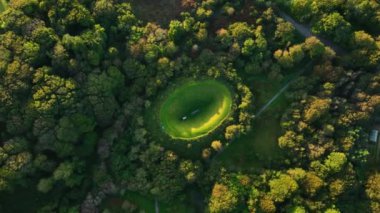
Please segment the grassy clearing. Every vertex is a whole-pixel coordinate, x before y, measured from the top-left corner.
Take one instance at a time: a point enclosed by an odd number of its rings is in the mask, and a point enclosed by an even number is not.
[[[281,95],[261,116],[253,121],[251,131],[232,142],[228,148],[220,155],[214,161],[219,162],[224,166],[233,170],[246,170],[253,168],[271,167],[275,161],[281,160],[282,152],[277,143],[277,138],[281,135],[280,117],[284,109],[286,109],[289,103],[287,101],[284,95]],[[253,85],[255,89],[254,92],[256,100],[255,101],[259,108],[264,105],[273,97],[283,84],[279,82],[273,81],[264,77],[257,76],[249,79],[249,85]],[[283,82],[285,81],[293,76],[288,76]]]
[[[164,147],[175,152],[182,157],[195,160],[199,160],[202,156],[202,150],[206,148],[210,147],[211,142],[208,137],[202,137],[192,141],[188,140],[177,140],[172,138],[161,129],[159,116],[160,108],[164,102],[166,97],[168,97],[179,85],[183,85],[190,81],[192,81],[187,78],[178,79],[162,91],[152,102],[150,107],[146,108],[144,115],[145,125],[151,136],[151,140],[157,143],[159,143]],[[212,134],[217,135],[223,135],[224,128],[216,128]],[[229,87],[227,82],[222,82],[228,86],[231,91],[233,91],[233,87]]]
[[[278,162],[283,162],[283,152],[278,146],[278,138],[281,134],[282,129],[280,125],[282,115],[291,103],[282,92],[269,106],[260,116],[253,120],[252,125],[252,130],[245,135],[235,140],[216,160],[216,162],[220,162],[224,166],[233,170],[247,170],[264,168],[271,168],[279,165]],[[250,85],[254,90],[255,103],[258,107],[257,110],[266,105],[288,82],[292,82],[302,75],[306,74],[311,68],[311,63],[305,63],[304,65],[294,69],[297,72],[292,72],[288,74],[281,80],[272,80],[267,77],[268,76],[258,75],[246,77],[247,81],[246,84]]]
[[[277,144],[277,140],[281,133],[280,120],[277,115],[278,111],[277,107],[273,107],[264,113],[260,118],[255,120],[252,125],[253,129],[248,134],[241,137],[234,141],[216,160],[220,162],[225,166],[233,170],[244,170],[254,168],[271,167],[275,161],[280,160],[282,156],[281,150]],[[278,99],[275,104],[279,106],[284,105],[285,101]],[[285,99],[282,96],[281,99]]]
[[[276,100],[270,106],[259,118],[254,120],[252,124],[252,130],[245,135],[233,141],[227,149],[215,159],[215,162],[220,162],[223,166],[240,169],[247,169],[271,166],[273,162],[281,158],[282,153],[277,144],[277,138],[281,135],[280,117],[289,104],[284,95],[282,95]],[[173,141],[168,138],[163,137],[163,131],[155,125],[157,118],[157,109],[150,107],[145,114],[145,120],[153,121],[147,123],[148,129],[156,142],[160,142],[165,147],[174,151],[183,157],[198,160],[201,156],[202,150],[210,146],[211,141],[199,141],[195,142]],[[269,79],[265,74],[245,76],[245,84],[253,88],[255,109],[258,110],[263,106],[281,89],[284,84],[292,79],[296,78],[297,72],[293,72],[288,75],[281,81]],[[153,105],[158,105],[155,100]]]
[[[232,103],[232,98],[230,90],[223,83],[213,80],[208,80],[204,81],[190,81],[173,90],[165,100],[160,109],[159,118],[163,130],[174,139],[191,140],[205,136],[214,130],[227,118],[231,111]]]
[[[181,5],[181,0],[131,0],[131,2],[134,12],[138,18],[146,22],[150,22],[157,23],[163,26],[168,26],[171,20],[178,18],[183,9]]]
[[[7,1],[3,0],[0,0],[0,12],[4,11],[7,7],[8,5]]]

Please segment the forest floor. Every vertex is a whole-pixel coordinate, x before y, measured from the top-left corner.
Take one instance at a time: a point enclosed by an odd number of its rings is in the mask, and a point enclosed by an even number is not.
[[[137,17],[145,22],[151,22],[159,24],[165,27],[169,24],[171,20],[178,18],[180,14],[184,9],[181,4],[181,0],[131,0],[132,7]]]
[[[109,209],[113,213],[122,213],[127,211],[123,208],[123,204],[126,200],[137,207],[141,211],[151,213],[156,212],[156,203],[160,213],[169,213],[173,212],[188,213],[196,212],[191,206],[186,204],[179,201],[174,202],[170,203],[156,202],[155,199],[149,196],[142,195],[136,192],[127,191],[124,196],[117,196],[109,197],[103,204],[103,208]]]
[[[35,212],[40,207],[47,204],[47,201],[50,201],[52,197],[56,196],[57,194],[61,194],[62,192],[58,193],[58,191],[53,191],[49,194],[40,193],[35,186],[38,184],[36,182],[32,187],[22,186],[18,187],[13,190],[17,192],[17,196],[14,195],[12,191],[6,193],[2,193],[0,197],[0,212],[3,213],[31,212]],[[6,209],[5,207],[6,204]]]

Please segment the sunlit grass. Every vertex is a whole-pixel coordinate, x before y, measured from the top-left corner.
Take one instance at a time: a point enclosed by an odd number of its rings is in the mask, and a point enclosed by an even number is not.
[[[192,82],[188,82],[178,87],[170,94],[168,96],[161,106],[159,116],[162,130],[175,139],[181,139],[186,140],[195,139],[207,135],[219,126],[228,116],[231,110],[232,104],[232,98],[231,93],[228,87],[222,83],[214,80],[204,80],[206,81]]]
[[[8,5],[8,3],[4,0],[0,0],[0,12],[4,11],[7,7]]]

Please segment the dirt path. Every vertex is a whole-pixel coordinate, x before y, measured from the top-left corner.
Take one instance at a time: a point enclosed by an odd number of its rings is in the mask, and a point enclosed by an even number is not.
[[[374,146],[376,146],[375,150],[376,148],[375,162],[379,162],[380,152],[380,142],[376,142],[378,143]]]
[[[257,118],[268,109],[275,100],[277,100],[277,98],[287,90],[290,85],[291,84],[297,80],[299,76],[300,76],[306,72],[311,69],[312,62],[309,62],[304,68],[297,73],[295,77],[294,77],[290,80],[274,95],[263,107],[259,109],[255,115],[255,118]]]
[[[285,20],[291,23],[302,36],[306,38],[314,36],[318,38],[324,45],[329,47],[334,50],[337,54],[338,55],[342,56],[347,54],[347,51],[346,51],[342,48],[330,40],[326,39],[312,33],[311,28],[310,26],[305,25],[298,22],[290,16],[281,10],[279,8],[278,13],[284,20]]]
[[[347,51],[346,51],[329,40],[321,37],[312,33],[311,31],[311,27],[303,24],[301,24],[288,15],[284,12],[282,10],[278,9],[278,14],[285,20],[291,23],[296,29],[303,37],[308,38],[314,36],[318,38],[324,45],[329,47],[335,51],[337,55],[338,55],[342,56],[347,54]],[[292,83],[301,75],[309,69],[307,67],[311,66],[311,61],[310,63],[306,65],[304,69],[299,72],[295,77],[284,85],[260,110],[259,109],[255,116],[258,117],[264,112],[265,112],[268,107],[282,94],[284,93],[291,83]]]
[[[157,199],[155,199],[155,213],[159,213],[160,212],[159,207],[159,205]]]
[[[375,161],[377,164],[380,160],[380,138],[378,138],[378,140],[375,146]],[[380,125],[375,125],[373,129],[380,131]]]
[[[256,113],[255,118],[257,118],[264,112],[265,112],[268,107],[276,100],[277,100],[278,97],[286,91],[286,90],[293,81],[290,81],[284,85],[268,102]]]

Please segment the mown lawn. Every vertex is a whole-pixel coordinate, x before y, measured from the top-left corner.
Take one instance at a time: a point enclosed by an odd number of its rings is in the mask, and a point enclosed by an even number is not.
[[[283,93],[278,99],[276,99],[260,117],[253,120],[251,131],[233,141],[215,160],[215,161],[232,170],[248,170],[255,168],[271,167],[274,162],[281,160],[282,152],[277,143],[277,139],[281,134],[280,119],[283,112],[288,106],[288,103]],[[270,100],[278,91],[284,83],[278,82],[263,78],[257,77],[249,80],[254,88],[256,111]]]
[[[232,97],[231,92],[228,87],[221,82],[214,80],[195,81],[191,80],[181,85],[180,85],[171,92],[168,95],[160,106],[156,106],[159,111],[159,121],[163,131],[165,132],[173,138],[187,140],[193,140],[209,134],[221,124],[230,114],[232,103]]]
[[[261,115],[253,120],[251,127],[251,131],[235,140],[219,155],[215,161],[232,170],[242,171],[276,167],[279,163],[283,162],[283,152],[278,145],[278,137],[282,134],[280,125],[281,117],[286,109],[288,108],[291,102],[285,97],[286,89],[285,92],[278,96]],[[254,95],[255,112],[257,112],[264,106],[289,82],[296,81],[299,76],[307,73],[311,68],[311,62],[304,61],[306,62],[293,70],[295,71],[287,73],[282,80],[273,80],[261,74],[248,76],[243,79],[247,79],[245,83],[248,84],[253,91]]]

